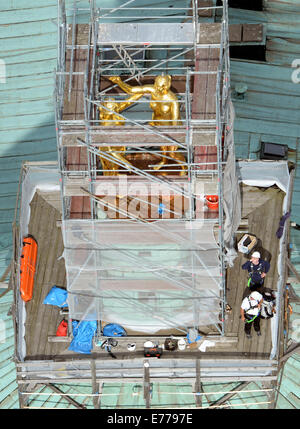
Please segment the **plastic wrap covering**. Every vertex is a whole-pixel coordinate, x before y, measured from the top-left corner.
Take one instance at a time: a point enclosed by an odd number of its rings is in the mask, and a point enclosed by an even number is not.
[[[68,297],[70,317],[79,320],[101,320],[112,323],[118,323],[128,329],[152,333],[165,329],[212,324],[219,322],[220,300],[219,295],[221,284],[218,249],[213,232],[213,224],[166,221],[159,221],[149,224],[129,221],[70,220],[62,222],[65,246],[64,255],[66,264]]]
[[[23,176],[21,192],[20,212],[19,223],[20,221],[19,232],[20,241],[19,244],[20,248],[18,249],[21,255],[21,251],[23,238],[28,234],[28,227],[30,219],[30,210],[31,212],[30,204],[37,190],[49,192],[59,192],[60,188],[59,183],[59,173],[56,165],[33,166],[31,165],[25,164],[25,168]],[[26,312],[25,303],[18,294],[17,296],[18,318],[19,329],[18,331],[17,354],[19,359],[23,360],[26,355],[25,330]],[[18,276],[18,284],[20,280]]]
[[[60,192],[59,179],[59,173],[56,165],[47,165],[43,167],[39,166],[32,166],[26,165],[26,173],[23,179],[22,186],[22,198],[21,202],[20,225],[20,232],[23,238],[28,232],[28,227],[30,216],[30,203],[35,194],[36,190],[51,192]]]
[[[223,206],[225,215],[224,228],[224,245],[226,249],[225,261],[229,266],[233,266],[233,262],[237,255],[235,248],[235,234],[238,229],[241,219],[241,196],[239,183],[237,175],[236,167],[234,143],[234,134],[233,130],[234,116],[234,109],[231,101],[229,104],[229,117],[226,144],[227,154],[226,165],[223,174]]]

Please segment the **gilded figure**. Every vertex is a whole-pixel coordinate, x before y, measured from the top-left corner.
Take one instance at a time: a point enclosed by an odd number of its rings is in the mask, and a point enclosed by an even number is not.
[[[176,126],[181,125],[179,103],[176,95],[170,90],[171,86],[171,75],[160,75],[155,78],[154,84],[149,84],[138,86],[132,86],[122,81],[119,76],[113,76],[109,78],[112,82],[116,84],[124,91],[128,94],[141,96],[149,94],[151,98],[150,106],[153,111],[152,120],[148,125],[155,126]],[[160,146],[163,156],[168,156],[181,165],[181,170],[180,175],[186,175],[186,166],[181,164],[186,162],[185,158],[182,153],[177,152],[178,146],[176,145]],[[157,171],[168,163],[168,159],[162,156],[162,160],[153,168]],[[167,174],[167,172],[161,174]]]

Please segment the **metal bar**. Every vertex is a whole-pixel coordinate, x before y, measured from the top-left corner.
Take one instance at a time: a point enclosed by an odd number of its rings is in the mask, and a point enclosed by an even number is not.
[[[85,143],[84,143],[87,147],[88,145],[89,150],[110,161],[130,171],[132,171],[139,175],[139,176],[150,179],[150,181],[156,182],[165,185],[171,189],[175,192],[179,193],[180,195],[190,197],[190,194],[188,193],[182,188],[172,185],[169,181],[161,179],[153,175],[148,174],[144,171],[137,168],[132,165],[127,165],[124,161],[124,163],[118,160],[112,156],[108,155],[108,153],[100,150],[98,148],[98,150]],[[201,201],[200,197],[193,197]],[[83,143],[83,141],[80,142]]]
[[[111,60],[113,59],[106,60],[104,59],[100,62],[105,63],[110,63],[114,61],[116,62],[109,68],[109,69],[113,67],[113,66],[122,62],[122,61],[115,59]],[[142,60],[138,58],[137,60],[142,62],[145,63],[153,63],[159,61],[158,59],[144,59]],[[203,72],[199,72],[199,74],[216,74],[216,72],[213,72],[205,71]],[[182,58],[181,60],[180,58],[180,62],[186,62],[190,63],[192,61],[189,59]],[[176,60],[170,59],[168,62],[175,62],[179,60]],[[143,48],[138,51],[140,52],[144,51],[146,48]],[[148,68],[147,67],[143,67],[140,69],[148,70]],[[115,68],[118,69],[124,69],[121,67],[119,68]],[[175,68],[173,69],[178,69],[179,67],[179,66]],[[132,57],[135,55],[134,54],[130,56]],[[107,69],[103,69],[103,70],[107,70],[108,68]],[[148,47],[147,48],[147,50],[149,50]],[[128,50],[130,50],[129,47]]]
[[[164,18],[173,19],[186,18],[186,15],[174,15],[162,16],[156,15],[154,16],[147,16],[147,18],[143,18],[143,20],[156,19],[166,19]],[[118,17],[123,20],[128,19],[138,19],[141,17],[135,16],[121,16],[123,17]],[[100,19],[112,19],[109,17],[105,17],[101,16]]]
[[[104,71],[108,71],[109,70],[117,64],[121,63],[123,61],[119,60],[115,60],[117,61],[113,63],[113,64],[106,68],[102,69],[100,65],[100,70]],[[134,57],[137,54],[141,52],[145,51],[145,47],[142,48],[137,50],[130,56]],[[102,60],[101,63],[109,62],[110,63],[113,61],[111,60]],[[143,62],[147,61],[151,61],[149,60],[143,60]],[[147,51],[149,48],[149,46],[147,46]],[[129,51],[131,49],[133,49],[129,47]],[[154,60],[152,61],[157,61],[155,60]]]
[[[122,8],[122,10],[150,10],[148,9],[155,10],[165,10],[170,11],[170,8],[165,8],[151,7],[153,6],[147,7],[140,7],[126,8],[121,6]],[[210,7],[209,6],[205,7],[198,7],[197,10],[205,10],[217,9],[221,9],[224,7],[222,6],[214,6]],[[193,9],[189,7],[187,8],[178,8],[172,7],[172,11],[177,10],[183,10],[188,11]],[[101,10],[112,10],[109,8],[101,8]],[[168,17],[166,14],[164,17]]]
[[[128,121],[149,132],[152,134],[158,135],[160,137],[164,140],[166,140],[176,146],[181,147],[185,150],[185,146],[176,141],[169,137],[163,134],[159,131],[153,128],[156,128],[154,127],[146,126],[142,124],[137,121],[126,117],[120,113],[118,113],[118,116]],[[97,102],[90,99],[88,101],[91,103],[96,105],[106,110],[111,113],[115,113],[115,112],[98,102]],[[81,143],[83,143],[82,140]]]
[[[137,197],[129,197],[133,200],[136,200],[147,204],[151,206],[159,208],[159,205],[154,203],[152,203],[148,201],[141,199]],[[169,213],[173,213],[171,214],[183,216],[182,213],[179,213],[172,210],[170,210],[166,208],[164,208],[164,212],[165,211]]]
[[[218,183],[219,209],[219,235],[220,257],[220,264],[222,280],[223,301],[222,302],[222,320],[221,318],[222,326],[222,335],[225,335],[225,312],[226,290],[225,278],[224,255],[223,221],[223,183],[222,160],[222,137],[224,116],[223,111],[225,104],[223,101],[224,92],[223,91],[220,99],[220,92],[221,76],[223,72],[222,66],[223,62],[224,33],[226,32],[226,22],[227,1],[223,1],[223,14],[221,32],[221,45],[217,78],[216,101],[216,105],[217,141],[218,176],[219,176]],[[228,56],[228,47],[225,47],[225,56]],[[222,105],[222,112],[220,110]]]
[[[76,0],[74,0],[73,5],[73,9],[72,28],[72,42],[71,55],[70,62],[69,79],[68,98],[69,102],[70,101],[72,86],[72,80],[73,76],[72,75],[73,71],[74,53],[74,46],[73,48],[75,41],[75,33],[76,23],[75,25],[76,19]]]
[[[192,0],[193,10],[192,18],[194,27],[194,64],[196,63],[197,51],[198,30],[198,0]]]
[[[147,69],[147,73],[148,72],[151,70],[155,69],[165,63],[169,61],[169,59],[165,59],[167,60],[163,60],[156,66],[151,67]],[[192,50],[192,48],[187,48],[178,54],[172,57],[173,59],[181,55],[185,55],[188,52]],[[112,89],[117,87],[116,83],[115,85],[100,92],[101,96],[102,95]],[[124,81],[125,83],[133,78],[131,77]],[[141,72],[138,77],[139,77],[144,74],[145,74],[145,72]],[[132,77],[137,77],[135,76],[134,76]]]
[[[88,45],[87,54],[87,58],[85,74],[84,83],[84,117],[87,124],[90,119],[89,112],[89,106],[87,101],[88,95],[88,87],[90,67],[91,48],[91,44],[93,28],[91,23],[90,21],[89,26]]]
[[[103,18],[113,13],[114,12],[122,9],[122,11],[124,7],[129,4],[135,1],[136,0],[128,0],[127,2],[122,5],[120,5],[120,6],[113,9],[107,8],[101,8],[101,10],[109,10],[110,12],[105,15],[101,16],[101,18]],[[131,8],[126,8],[129,9],[133,9]]]

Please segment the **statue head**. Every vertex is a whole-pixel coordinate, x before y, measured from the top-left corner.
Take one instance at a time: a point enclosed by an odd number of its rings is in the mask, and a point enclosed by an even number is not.
[[[171,76],[169,75],[160,75],[155,78],[154,85],[160,92],[168,91],[170,89],[171,85]]]

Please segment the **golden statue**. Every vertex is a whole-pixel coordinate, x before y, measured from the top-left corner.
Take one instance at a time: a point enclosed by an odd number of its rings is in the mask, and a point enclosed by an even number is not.
[[[114,98],[110,98],[106,101],[101,104],[103,105],[99,107],[99,113],[100,125],[105,126],[125,126],[125,119],[117,114],[121,112],[132,104],[137,100],[142,97],[142,94],[136,94],[121,102],[116,102]],[[109,154],[118,160],[128,165],[132,165],[125,157],[126,150],[126,146],[108,146],[98,148],[102,151],[108,152]],[[103,174],[105,176],[112,176],[119,175],[119,165],[100,156],[99,156],[102,164]]]
[[[153,111],[152,120],[148,125],[159,126],[181,125],[180,119],[179,104],[177,97],[170,89],[171,85],[171,76],[166,75],[156,77],[153,85],[150,84],[138,86],[131,86],[121,80],[120,76],[113,76],[108,79],[117,84],[120,88],[128,94],[142,94],[140,95],[150,94],[152,101],[150,102],[150,106]]]
[[[150,106],[153,111],[152,120],[148,125],[155,126],[172,126],[181,125],[179,103],[176,95],[170,90],[171,84],[171,75],[160,75],[156,77],[153,85],[149,84],[138,86],[132,86],[123,82],[119,76],[114,76],[109,78],[112,82],[117,84],[120,88],[128,94],[137,95],[151,94],[151,99]],[[178,148],[177,144],[172,146],[161,146],[162,155],[167,155],[181,165],[182,170],[180,175],[186,175],[186,166],[181,164],[186,162],[185,158],[181,153],[176,152]],[[154,170],[159,170],[160,168],[168,163],[168,159],[164,158],[154,167]]]

